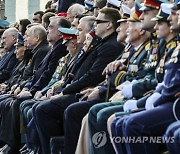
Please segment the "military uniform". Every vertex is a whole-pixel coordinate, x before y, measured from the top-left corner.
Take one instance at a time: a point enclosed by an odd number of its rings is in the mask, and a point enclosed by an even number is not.
[[[91,108],[89,114],[89,127],[92,135],[99,130],[99,131],[103,131],[107,132],[107,127],[106,129],[107,124],[107,120],[112,113],[123,111],[123,105],[124,101],[116,103],[105,103],[96,105]],[[157,84],[156,76],[154,72],[157,67],[159,62],[163,56],[165,48],[165,41],[163,40],[157,39],[155,33],[152,34],[153,37],[152,42],[146,45],[146,47],[148,50],[148,54],[144,67],[140,72],[141,73],[147,77],[144,77],[150,79],[155,83],[149,83],[153,85],[150,88],[154,89],[156,84]],[[168,55],[173,51],[175,46],[178,45],[175,43],[174,45],[174,39],[173,41],[171,40],[168,44]],[[111,149],[110,140],[108,140],[105,146],[104,146],[100,149],[104,148],[104,150],[103,152],[109,150],[107,149]],[[133,84],[138,84],[142,82],[145,79],[136,80],[138,81]],[[142,97],[145,92],[144,90],[141,91],[141,96],[140,96],[137,98]],[[137,94],[138,93],[140,89],[136,89]],[[127,113],[120,113],[121,115]],[[96,148],[95,151],[97,151]],[[98,129],[97,127],[98,124]]]

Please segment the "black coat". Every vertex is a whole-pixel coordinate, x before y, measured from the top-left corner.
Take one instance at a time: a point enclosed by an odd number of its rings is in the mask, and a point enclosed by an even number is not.
[[[2,58],[0,62],[0,83],[2,83],[8,79],[9,79],[10,76],[12,72],[18,61],[16,58],[16,56],[14,52],[15,51],[15,47],[13,46],[9,51],[9,53]]]
[[[52,51],[48,53],[39,66],[33,77],[31,81],[30,81],[26,84],[26,88],[27,86],[29,90],[30,89],[31,94],[34,95],[36,91],[40,90],[46,86],[49,82],[51,80],[52,76],[54,73],[58,64],[59,59],[66,55],[67,53],[66,48],[64,44],[62,44],[62,39],[61,39],[54,45]]]
[[[71,84],[62,90],[64,95],[69,94],[78,93],[82,90],[89,87],[93,87],[97,85],[102,82],[105,78],[105,76],[102,76],[102,72],[107,65],[108,64],[117,58],[119,54],[123,52],[124,47],[123,45],[118,43],[116,39],[116,35],[114,34],[112,34],[99,42],[94,49],[85,55],[86,56],[87,56],[81,64],[79,68],[75,74],[74,78]]]
[[[49,44],[48,43],[46,39],[45,41],[43,41],[35,48],[31,51],[31,57],[32,57],[29,62],[27,66],[24,71],[22,79],[22,81],[26,80],[33,76],[33,75],[37,69],[39,65],[50,50]]]

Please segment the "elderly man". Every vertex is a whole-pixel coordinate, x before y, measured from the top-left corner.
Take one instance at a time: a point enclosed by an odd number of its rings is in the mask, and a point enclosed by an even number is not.
[[[58,28],[61,27],[70,27],[70,23],[67,19],[63,18],[56,17],[52,17],[48,29],[49,33],[48,34],[48,40],[53,46],[52,51],[49,52],[43,60],[39,66],[32,79],[28,81],[25,85],[23,89],[15,98],[11,98],[11,101],[13,101],[13,105],[9,108],[5,108],[9,116],[7,116],[5,112],[4,116],[6,117],[4,120],[4,124],[3,122],[2,127],[8,127],[4,130],[7,131],[1,134],[5,134],[0,137],[1,141],[2,140],[8,144],[9,146],[4,150],[7,150],[11,152],[18,153],[19,151],[20,138],[19,121],[19,110],[19,106],[22,101],[27,99],[30,98],[35,95],[36,91],[40,90],[46,86],[50,80],[58,64],[59,59],[63,56],[65,56],[67,52],[64,44],[62,44],[62,36],[60,32],[59,34]],[[33,29],[37,26],[32,26],[31,29]],[[6,102],[6,104],[10,103],[11,102]],[[46,31],[43,27],[44,31]],[[11,125],[10,127],[7,125]],[[1,108],[2,110],[2,105]]]
[[[123,48],[123,45],[117,43],[116,38],[115,30],[117,27],[116,21],[120,19],[120,14],[116,10],[108,8],[104,8],[97,18],[95,24],[95,28],[96,34],[103,39],[96,45],[92,51],[87,53],[86,58],[81,64],[70,85],[66,86],[61,93],[53,97],[49,100],[47,100],[40,104],[33,110],[33,114],[37,128],[38,134],[40,138],[40,141],[42,149],[42,153],[50,153],[49,145],[49,141],[52,136],[57,136],[63,134],[63,115],[64,111],[70,104],[74,103],[79,100],[76,96],[77,92],[78,93],[82,90],[89,87],[95,86],[104,80],[104,78],[101,74],[106,65],[117,57]],[[48,126],[44,121],[48,122]],[[58,123],[57,121],[58,118]]]
[[[84,6],[76,3],[74,4],[68,8],[67,13],[67,19],[71,22],[74,20],[75,16],[80,15],[84,14],[82,13],[86,11],[85,10]]]
[[[16,56],[14,52],[15,51],[15,47],[14,44],[16,43],[18,35],[18,31],[14,28],[10,28],[6,30],[5,30],[2,37],[2,42],[4,46],[5,51],[7,52],[5,56],[1,59],[0,64],[0,83],[2,83],[8,79],[9,78],[12,71],[18,61],[16,58]]]

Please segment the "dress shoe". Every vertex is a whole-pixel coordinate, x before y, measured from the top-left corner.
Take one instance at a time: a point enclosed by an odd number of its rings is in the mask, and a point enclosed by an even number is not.
[[[26,150],[27,149],[27,145],[26,144],[19,150],[20,152]]]
[[[20,154],[19,149],[11,148],[10,146],[6,146],[0,153],[1,154]]]
[[[4,150],[8,145],[7,144],[5,145],[1,148],[0,147],[0,152]]]

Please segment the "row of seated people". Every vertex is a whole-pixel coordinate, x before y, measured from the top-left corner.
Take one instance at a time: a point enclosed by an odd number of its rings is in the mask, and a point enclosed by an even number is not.
[[[163,1],[155,0],[151,2],[145,0],[143,6],[136,0],[134,10],[123,4],[121,6],[122,11],[121,16],[117,9],[105,7],[100,10],[96,18],[92,16],[86,16],[79,19],[77,26],[70,28],[71,24],[65,17],[50,17],[50,23],[48,27],[48,35],[43,25],[30,25],[26,31],[23,39],[16,29],[12,28],[5,30],[2,38],[6,45],[8,43],[5,39],[12,38],[11,47],[16,48],[16,58],[20,51],[24,54],[19,60],[13,71],[7,76],[1,75],[7,79],[1,81],[0,111],[1,115],[0,136],[0,140],[7,144],[1,150],[2,153],[41,153],[45,154],[50,153],[50,141],[53,136],[64,136],[64,142],[65,146],[63,152],[68,154],[75,153],[159,153],[159,145],[147,143],[116,143],[113,137],[125,137],[162,136],[169,124],[176,120],[172,114],[173,103],[163,103],[173,101],[178,97],[179,88],[178,83],[179,48],[178,47],[179,39],[178,35],[179,25],[177,18],[178,14],[172,12],[178,12],[178,3],[173,5]],[[20,149],[21,142],[25,142],[28,148],[24,151]],[[147,110],[130,115],[131,113],[138,112],[140,107]],[[170,120],[165,120],[168,116]],[[162,108],[158,107],[162,104]]]

